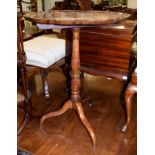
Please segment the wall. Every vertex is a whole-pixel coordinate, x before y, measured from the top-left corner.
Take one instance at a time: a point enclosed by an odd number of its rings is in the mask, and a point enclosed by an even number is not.
[[[127,6],[128,8],[137,9],[137,0],[128,0]]]
[[[44,7],[45,11],[49,10],[51,7],[51,5],[50,0],[44,0]]]
[[[42,11],[42,0],[37,0],[37,7],[38,11]]]
[[[31,5],[23,3],[22,2],[22,7],[23,11],[29,11],[29,6]],[[25,2],[30,2],[30,0],[25,0]]]

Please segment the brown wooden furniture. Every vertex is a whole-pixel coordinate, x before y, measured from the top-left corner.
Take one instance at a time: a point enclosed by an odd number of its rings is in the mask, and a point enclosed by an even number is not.
[[[80,51],[81,67],[81,71],[84,72],[96,75],[101,75],[118,79],[123,81],[124,85],[123,91],[121,92],[124,92],[129,81],[132,73],[136,65],[136,61],[135,54],[132,50],[132,45],[135,40],[136,42],[136,36],[137,32],[136,30],[137,26],[135,21],[130,21],[128,20],[126,21],[116,25],[107,27],[107,28],[103,27],[91,28],[82,28],[80,34]]]
[[[92,4],[91,0],[65,0],[62,2],[55,2],[55,7],[51,9],[56,10],[92,10]]]
[[[132,50],[132,46],[137,40],[137,24],[136,20],[137,16],[137,11],[134,9],[129,9],[125,7],[102,7],[102,9],[106,10],[126,12],[130,14],[132,14],[131,15],[129,19],[131,19],[113,26],[104,27],[88,28],[82,28],[80,32],[80,53],[81,65],[80,69],[82,73],[85,72],[91,74],[97,75],[101,75],[118,79],[122,81],[124,85],[121,94],[121,100],[124,104],[124,100],[125,92],[131,77],[131,75],[137,63],[136,53]],[[130,113],[128,117],[130,123]],[[122,130],[127,130],[125,126]],[[69,42],[71,45],[71,39]],[[81,74],[81,77],[83,77],[83,74]],[[126,126],[128,126],[128,123],[126,123]],[[84,8],[79,8],[82,9]]]
[[[69,9],[72,10],[70,9],[76,10],[74,9],[88,10],[92,10],[92,4],[91,0],[64,0],[62,4],[61,10],[62,9]],[[73,4],[73,2],[77,4],[77,6],[76,7],[72,7],[71,4],[72,2]]]
[[[120,12],[125,12],[130,14],[131,15],[129,19],[130,20],[137,20],[137,9],[133,9],[125,7],[120,6],[116,6],[114,7],[103,7],[102,10],[105,10],[106,12],[106,10]]]
[[[51,11],[47,13],[43,12],[39,13],[29,13],[24,17],[27,19],[40,24],[42,25],[42,28],[48,27],[48,24],[62,25],[67,26],[71,26],[73,34],[73,48],[71,62],[71,99],[66,102],[65,103],[62,108],[57,111],[48,113],[41,118],[41,126],[45,120],[51,117],[57,116],[62,114],[68,110],[71,109],[75,109],[81,121],[87,130],[90,135],[91,138],[94,145],[96,144],[96,139],[95,134],[88,121],[87,120],[83,110],[83,107],[81,103],[80,96],[80,62],[79,43],[80,27],[84,26],[93,25],[91,26],[106,25],[116,23],[129,17],[129,15],[128,14],[109,12],[82,11]]]
[[[63,62],[63,64],[61,63],[64,73],[68,78],[69,74],[69,69],[68,67],[70,63],[69,58],[65,58],[70,56],[70,54],[68,50],[67,52],[65,39],[59,38],[55,35],[49,34],[51,35],[43,35],[36,37],[35,37],[32,39],[24,42],[24,47],[26,54],[27,58],[26,62],[27,66],[30,66],[37,67],[40,69],[41,73],[43,86],[44,90],[45,98],[47,98],[47,100],[50,96],[49,95],[48,80],[47,78],[48,74],[48,70],[52,70],[53,68],[54,72],[56,68],[54,68],[56,64],[65,59],[65,65]]]
[[[137,29],[137,22],[135,21],[128,20],[117,25],[106,28],[105,27],[89,28],[82,28],[80,34],[80,49],[81,67],[81,71],[97,75],[102,75],[114,78],[116,78],[123,81],[124,85],[124,87],[122,91],[122,96],[124,99],[124,92],[130,79],[131,75],[132,72],[136,65],[136,61],[135,54],[132,50],[132,45],[135,41],[136,43]],[[125,12],[126,11],[130,13],[131,15],[130,19],[137,18],[132,14],[134,14],[131,9],[124,8],[124,11],[123,10],[122,8],[118,9],[113,7],[116,11],[122,11]],[[86,5],[82,5],[84,6],[79,8],[82,9],[87,9]],[[90,0],[83,1],[85,0],[81,0],[81,3],[86,2],[82,4],[84,4]],[[63,2],[69,2],[67,0]],[[108,6],[106,9],[108,10]]]
[[[24,30],[25,25],[24,24],[24,19],[22,18],[21,24],[23,31],[23,36],[25,51],[27,56],[26,65],[32,67],[39,67],[40,69],[41,74],[42,78],[42,82],[44,91],[45,97],[47,100],[50,96],[49,97],[48,79],[47,81],[48,71],[51,66],[56,64],[57,62],[63,65],[61,65],[61,66],[66,77],[67,85],[67,92],[68,94],[70,90],[69,77],[70,56],[70,50],[67,46],[69,45],[63,46],[64,44],[61,42],[65,42],[64,38],[59,38],[58,39],[57,34],[52,34],[48,35],[48,32],[44,31],[39,31],[35,34],[29,34],[26,32]],[[17,0],[17,7],[19,7],[20,13],[20,14],[24,15],[24,13],[22,5],[23,3],[33,5],[31,6],[37,5],[37,1],[35,0],[31,0],[30,2],[26,2],[22,0]],[[51,58],[49,58],[46,56],[48,52],[47,45],[49,43],[46,43],[50,41],[55,42],[54,47],[55,48],[52,48],[52,44],[50,45],[48,45],[49,46],[49,50],[51,50],[49,57]],[[65,59],[65,64],[60,63],[62,60],[63,57]],[[36,44],[34,43],[39,42],[40,46],[40,49]],[[30,53],[34,55],[33,58],[29,57]],[[60,56],[65,52],[62,51],[64,51],[66,52],[64,56],[65,57]],[[36,6],[35,9],[30,10],[32,11],[37,11],[37,10]],[[57,49],[58,49],[57,54],[53,52]],[[44,59],[44,66],[42,63],[43,61],[40,59]],[[60,49],[58,45],[63,45],[61,46],[60,47],[64,47]],[[36,29],[38,29],[36,25],[34,22]],[[53,69],[55,70],[54,66]],[[46,45],[46,46],[44,45],[45,43]],[[67,34],[66,37],[67,39]],[[37,51],[38,49],[38,53]]]
[[[128,85],[127,89],[126,90],[125,97],[126,113],[127,114],[126,118],[126,122],[122,129],[122,132],[126,132],[127,131],[130,124],[131,123],[132,107],[133,102],[132,101],[134,94],[137,93],[137,67],[132,74],[131,80],[129,84]]]
[[[18,130],[17,134],[19,135],[21,133],[25,126],[27,121],[28,116],[31,117],[31,106],[30,93],[28,87],[27,75],[26,66],[26,58],[23,46],[23,36],[21,26],[20,27],[22,18],[21,16],[18,16],[17,23],[17,65],[20,72],[21,77],[20,80],[20,89],[18,86],[17,95],[17,103],[18,107],[22,107],[24,109],[24,113],[23,122],[19,129]]]
[[[37,0],[31,0],[27,1],[21,0],[17,0],[17,13],[21,13],[19,14],[24,15],[25,10],[24,12],[23,8],[23,4],[27,5],[27,10],[32,11],[37,11]],[[36,30],[38,31],[36,34],[30,33],[26,31],[25,30],[25,21],[23,17],[22,19],[22,23],[23,35],[24,41],[31,39],[35,36],[37,36],[43,33],[43,31],[39,31],[36,26]],[[37,25],[32,25],[35,26]]]
[[[107,6],[99,6],[101,7],[94,6],[93,9],[96,10],[101,10],[105,11],[109,10],[109,11],[124,12],[129,13],[131,15],[129,19],[130,20],[137,20],[137,9],[134,9],[128,8],[125,6],[115,6],[111,7]]]
[[[28,116],[29,118],[29,114],[26,110],[27,103],[28,105],[30,101],[27,99],[26,100],[26,96],[24,94],[22,90],[19,90],[23,88],[18,88],[17,93],[17,105],[18,107],[23,109],[24,111],[24,112],[22,120],[22,124],[20,125],[19,126],[17,130],[17,135],[20,135],[24,128],[26,124],[28,119],[29,119]]]

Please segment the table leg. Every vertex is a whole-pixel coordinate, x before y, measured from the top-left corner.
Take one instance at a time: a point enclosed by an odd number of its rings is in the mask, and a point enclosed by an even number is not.
[[[69,100],[66,102],[64,104],[62,108],[56,111],[52,112],[49,113],[44,115],[41,119],[41,126],[45,120],[49,118],[57,116],[62,114],[68,110],[70,109],[74,109],[79,117],[84,126],[88,132],[94,145],[96,144],[96,137],[94,132],[86,118],[80,99],[80,63],[79,46],[79,38],[80,28],[74,28],[73,31],[73,49],[71,63],[71,70],[72,68],[71,75],[71,100]]]

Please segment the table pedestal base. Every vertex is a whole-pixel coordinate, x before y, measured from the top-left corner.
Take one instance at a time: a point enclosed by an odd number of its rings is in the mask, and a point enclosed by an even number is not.
[[[65,102],[61,109],[57,110],[58,111],[51,112],[46,114],[41,118],[40,125],[43,125],[44,121],[49,118],[53,117],[58,116],[64,113],[70,109],[74,109],[77,113],[77,114],[81,121],[84,126],[88,132],[91,138],[93,144],[95,145],[96,143],[96,139],[95,134],[88,121],[87,120],[83,110],[83,108],[81,104],[81,102],[75,102],[75,103],[70,100],[69,100]]]

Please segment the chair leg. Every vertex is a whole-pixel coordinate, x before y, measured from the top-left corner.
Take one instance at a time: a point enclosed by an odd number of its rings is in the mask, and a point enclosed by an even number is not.
[[[48,83],[47,79],[48,73],[47,69],[41,68],[42,81],[43,85],[44,92],[46,100],[47,99],[51,98],[50,97],[49,92]]]
[[[133,96],[137,91],[137,87],[135,85],[129,84],[126,91],[125,95],[125,99],[126,111],[126,122],[122,129],[121,128],[122,132],[126,132],[128,129],[129,125],[131,121],[132,111],[132,104],[133,104],[132,100]]]
[[[28,116],[30,120],[33,118],[32,111],[32,102],[30,97],[30,93],[27,95],[29,95],[27,99],[25,100],[24,107],[25,112]]]
[[[17,134],[18,135],[20,135],[23,130],[24,129],[27,122],[28,117],[29,119],[29,114],[25,112],[24,113],[24,117],[23,122],[20,128],[18,129]]]
[[[18,107],[23,109],[24,110],[24,114],[22,124],[18,130],[17,132],[17,136],[18,134],[19,136],[25,127],[29,119],[30,120],[31,120],[33,116],[32,117],[31,109],[32,111],[32,106],[29,92],[28,95],[23,104],[19,105],[18,106]]]

